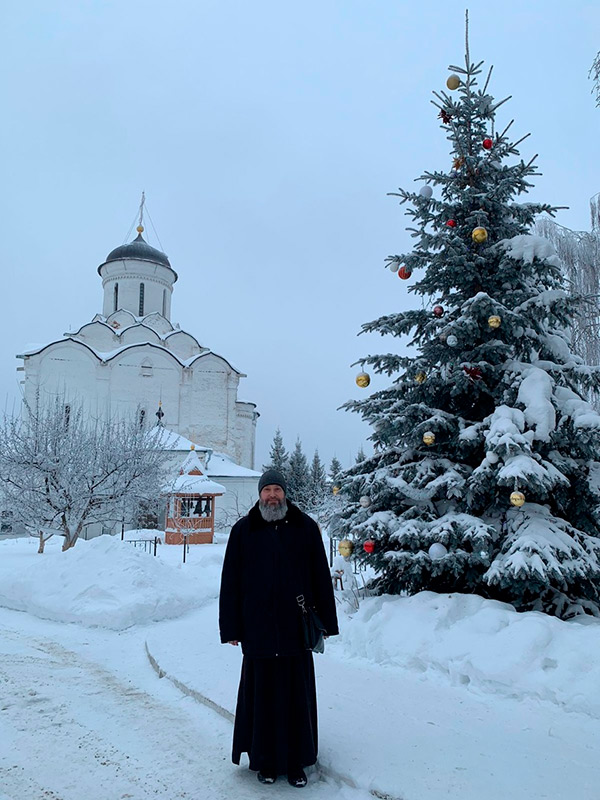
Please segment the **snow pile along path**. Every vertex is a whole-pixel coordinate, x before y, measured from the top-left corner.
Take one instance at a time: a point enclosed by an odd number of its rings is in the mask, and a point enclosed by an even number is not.
[[[184,570],[180,564],[172,565],[112,536],[102,536],[89,541],[79,541],[69,552],[60,552],[60,539],[41,556],[32,552],[34,540],[3,544],[0,565],[0,606],[29,613],[45,619],[122,630],[134,625],[174,618],[202,605],[217,594],[222,553],[216,551],[200,562]]]
[[[565,622],[538,612],[517,613],[512,606],[473,595],[452,594],[445,595],[423,592],[411,597],[380,596],[364,600],[358,611],[351,619],[342,615],[342,641],[332,644],[337,656],[365,658],[370,662],[407,669],[419,674],[441,674],[454,685],[463,685],[472,690],[518,698],[527,697],[550,701],[568,711],[577,711],[600,719],[600,621],[590,618]]]
[[[319,717],[319,764],[326,773],[340,777],[376,798],[411,800],[599,800],[600,765],[594,754],[600,746],[600,728],[598,721],[580,713],[567,714],[557,705],[517,695],[511,698],[493,693],[474,693],[468,685],[451,686],[445,676],[434,670],[416,672],[348,658],[343,635],[328,640],[325,654],[315,656]],[[234,713],[240,672],[241,648],[218,644],[217,603],[210,603],[200,610],[172,622],[164,622],[143,631],[149,651],[163,673],[179,682],[188,696],[208,698],[227,711]]]

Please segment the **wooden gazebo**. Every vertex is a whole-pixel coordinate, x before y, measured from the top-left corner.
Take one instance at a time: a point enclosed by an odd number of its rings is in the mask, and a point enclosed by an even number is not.
[[[213,543],[214,534],[215,498],[224,494],[225,488],[204,475],[202,471],[203,465],[193,446],[180,471],[180,474],[168,489],[165,540],[165,544],[183,544],[185,535],[188,544]]]

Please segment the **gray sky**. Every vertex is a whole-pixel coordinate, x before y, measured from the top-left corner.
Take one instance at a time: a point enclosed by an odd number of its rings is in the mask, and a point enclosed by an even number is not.
[[[96,268],[124,238],[134,218],[142,189],[163,247],[178,275],[171,318],[246,373],[238,396],[258,403],[257,465],[265,462],[275,428],[280,425],[288,449],[299,435],[310,459],[316,446],[328,463],[334,453],[347,466],[370,433],[357,416],[335,410],[347,399],[360,396],[350,363],[369,352],[398,350],[398,340],[356,336],[362,322],[421,302],[382,263],[386,255],[411,249],[403,210],[386,193],[409,185],[424,169],[449,168],[448,144],[430,101],[432,89],[443,89],[450,65],[464,59],[464,7],[433,0],[423,3],[386,0],[306,0],[302,1],[154,0],[33,0],[3,5],[0,51],[3,99],[1,216],[6,294],[0,352],[0,384],[10,403],[18,394],[15,354],[28,342],[46,342],[101,312],[102,290]],[[499,112],[499,125],[515,117],[514,135],[533,134],[520,149],[525,158],[538,152],[541,177],[529,198],[569,206],[558,221],[576,229],[589,229],[588,198],[600,190],[597,144],[600,122],[587,74],[600,43],[600,6],[596,2],[508,0],[501,4],[470,2],[472,57],[495,67],[490,89],[496,97],[514,96]],[[147,241],[160,247],[149,224]]]

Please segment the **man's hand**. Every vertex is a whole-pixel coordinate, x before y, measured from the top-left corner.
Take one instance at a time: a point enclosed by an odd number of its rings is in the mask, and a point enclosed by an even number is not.
[[[239,641],[237,640],[232,640],[227,643],[234,646],[238,646],[239,645]]]

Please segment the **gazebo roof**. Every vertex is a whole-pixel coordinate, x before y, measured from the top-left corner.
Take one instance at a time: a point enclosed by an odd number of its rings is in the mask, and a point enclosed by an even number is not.
[[[211,495],[223,495],[226,491],[224,486],[210,479],[203,475],[198,475],[182,474],[168,487],[169,494],[188,494]]]

